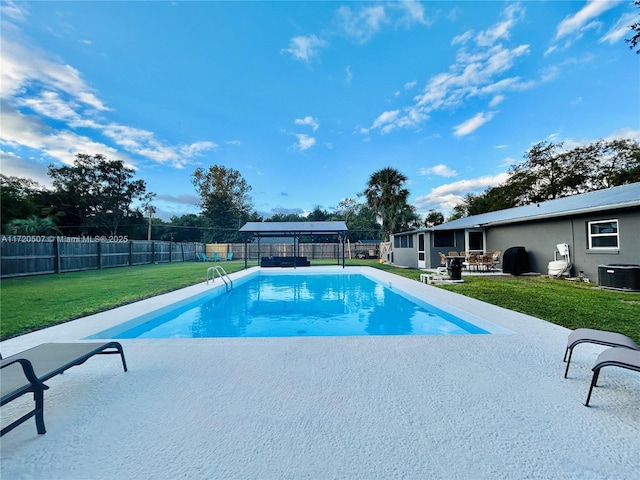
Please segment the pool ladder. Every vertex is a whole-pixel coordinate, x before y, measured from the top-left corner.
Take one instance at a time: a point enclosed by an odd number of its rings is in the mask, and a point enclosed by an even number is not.
[[[206,274],[206,282],[208,286],[211,272],[211,281],[213,282],[215,278],[215,274],[217,273],[219,277],[223,280],[227,292],[233,288],[233,281],[229,278],[227,273],[222,266],[214,266],[208,268]]]

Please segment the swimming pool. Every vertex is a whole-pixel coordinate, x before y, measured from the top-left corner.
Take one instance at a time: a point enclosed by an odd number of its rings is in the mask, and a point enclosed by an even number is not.
[[[411,295],[387,282],[361,273],[340,272],[318,273],[299,269],[295,271],[266,272],[262,271],[235,281],[233,288],[228,292],[221,286],[211,291],[146,314],[94,335],[88,338],[185,338],[252,337],[330,336],[389,335],[450,335],[491,333],[485,328],[481,328],[474,319],[463,318]]]

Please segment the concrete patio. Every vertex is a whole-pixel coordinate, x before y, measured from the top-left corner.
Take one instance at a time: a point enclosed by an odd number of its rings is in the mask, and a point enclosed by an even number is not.
[[[118,356],[97,357],[49,381],[45,399],[46,435],[38,435],[32,420],[1,438],[1,475],[3,479],[317,479],[334,478],[357,479],[611,479],[636,477],[640,469],[640,379],[636,373],[613,368],[603,370],[589,409],[584,404],[596,355],[604,348],[584,344],[575,349],[569,379],[564,379],[562,358],[569,331],[561,327],[396,276],[394,282],[411,282],[411,288],[440,302],[447,302],[510,330],[514,334],[438,336],[330,337],[122,340],[130,372],[123,373]],[[118,309],[2,342],[4,356],[46,341],[77,341],[116,322],[122,310]],[[25,397],[2,408],[3,423],[31,406],[32,399]]]

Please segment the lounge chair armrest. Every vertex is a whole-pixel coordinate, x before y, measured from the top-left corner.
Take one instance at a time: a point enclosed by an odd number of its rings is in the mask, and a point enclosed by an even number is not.
[[[31,385],[34,392],[37,390],[45,390],[49,388],[48,386],[41,382],[36,375],[32,365],[28,359],[20,358],[16,358],[14,359],[10,359],[2,360],[0,367],[0,369],[3,369],[17,363],[21,365],[22,369],[27,380]],[[3,404],[5,403],[3,398]]]

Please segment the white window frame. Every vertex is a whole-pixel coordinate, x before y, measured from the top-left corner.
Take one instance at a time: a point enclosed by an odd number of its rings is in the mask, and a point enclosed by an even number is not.
[[[588,249],[609,250],[619,250],[619,241],[620,227],[618,219],[610,219],[604,220],[592,221],[588,222],[587,226],[588,232]],[[615,222],[616,226],[616,233],[612,233],[592,234],[592,225],[596,224],[607,223],[612,223]],[[593,238],[602,238],[605,237],[616,237],[616,246],[593,246]]]

